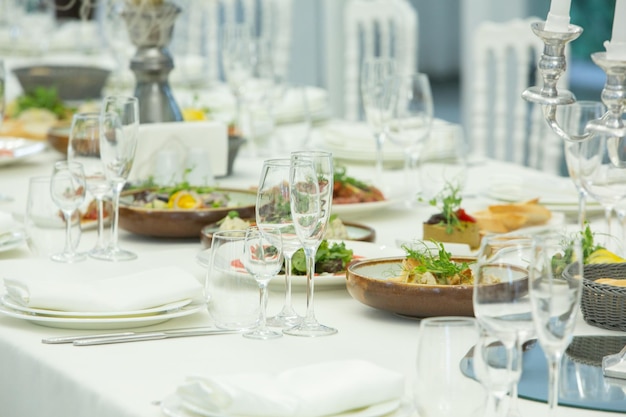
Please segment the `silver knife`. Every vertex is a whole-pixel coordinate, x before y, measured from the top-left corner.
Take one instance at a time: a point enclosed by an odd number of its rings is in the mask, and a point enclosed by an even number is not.
[[[48,344],[59,344],[80,342],[93,341],[99,342],[92,344],[112,343],[138,340],[151,340],[162,339],[170,337],[178,337],[195,336],[215,334],[237,333],[238,331],[219,329],[212,327],[197,327],[195,328],[187,328],[167,330],[155,331],[133,332],[129,331],[125,332],[105,333],[86,335],[76,335],[55,337],[43,338],[42,342]],[[116,340],[120,338],[124,338],[124,340]],[[105,341],[112,340],[109,342]]]

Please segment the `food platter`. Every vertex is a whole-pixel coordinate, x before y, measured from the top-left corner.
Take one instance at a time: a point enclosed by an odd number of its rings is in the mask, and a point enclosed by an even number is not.
[[[2,137],[0,140],[0,166],[12,164],[42,152],[46,146],[44,142],[38,141],[15,137]]]
[[[374,242],[376,237],[375,230],[372,228],[363,224],[348,222],[343,222],[344,225],[348,234],[347,240],[361,241],[366,242]],[[218,222],[203,226],[200,234],[200,238],[203,245],[206,248],[210,247],[212,238],[214,233],[219,231],[220,226]],[[248,219],[244,219],[252,224],[255,220],[250,218]]]
[[[255,216],[256,192],[248,190],[224,189],[215,190],[229,195],[229,202],[226,206],[214,208],[180,209],[160,208],[148,208],[130,205],[135,195],[145,190],[136,190],[124,193],[120,202],[119,219],[119,227],[133,233],[146,236],[166,238],[198,238],[203,227],[208,224],[214,223],[222,219],[231,211],[237,211],[242,218]]]

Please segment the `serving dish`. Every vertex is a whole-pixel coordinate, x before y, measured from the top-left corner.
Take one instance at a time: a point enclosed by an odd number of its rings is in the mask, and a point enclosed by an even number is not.
[[[16,76],[24,92],[28,93],[32,92],[38,87],[55,88],[60,98],[65,101],[78,100],[83,100],[100,98],[102,91],[111,71],[107,69],[91,66],[67,65],[32,65],[13,69],[13,72]]]
[[[205,225],[217,222],[225,217],[231,211],[237,211],[242,218],[255,216],[256,192],[251,190],[223,189],[215,190],[228,194],[230,201],[228,206],[213,208],[183,209],[163,209],[147,208],[131,205],[135,194],[146,191],[141,189],[124,192],[120,200],[119,219],[119,227],[133,233],[146,236],[168,238],[197,238]]]
[[[368,306],[402,315],[419,318],[437,316],[473,316],[473,285],[432,285],[410,284],[389,280],[400,275],[403,257],[387,258],[369,259],[354,263],[349,266],[346,275],[347,289],[352,297]],[[527,291],[527,281],[524,270],[519,270],[519,279],[515,281],[519,287],[519,291]],[[461,262],[475,262],[475,258],[469,257],[456,257],[452,259]],[[504,284],[490,284],[494,291],[498,291]],[[497,276],[498,272],[494,266],[493,274]]]
[[[343,222],[343,223],[347,230],[348,236],[347,240],[369,242],[374,242],[376,237],[375,230],[368,226],[362,224],[349,222]],[[200,238],[202,243],[205,248],[209,248],[211,245],[213,234],[218,231],[220,226],[218,222],[216,222],[203,227],[200,233]],[[243,219],[254,225],[255,219],[251,218]]]

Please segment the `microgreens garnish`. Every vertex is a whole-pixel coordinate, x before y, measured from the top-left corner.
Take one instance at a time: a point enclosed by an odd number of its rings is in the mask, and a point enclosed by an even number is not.
[[[406,245],[402,246],[406,253],[407,258],[416,260],[419,264],[410,272],[416,274],[422,274],[429,272],[433,274],[438,282],[446,285],[448,278],[455,276],[468,268],[467,262],[457,262],[452,260],[452,255],[445,250],[443,243],[433,241],[434,247],[429,247],[426,243],[422,242],[423,247],[415,249]]]

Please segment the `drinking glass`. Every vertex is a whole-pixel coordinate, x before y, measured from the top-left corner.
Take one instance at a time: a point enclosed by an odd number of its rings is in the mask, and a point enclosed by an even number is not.
[[[236,100],[236,111],[234,117],[234,121],[237,127],[241,128],[241,120],[242,112],[244,87],[247,81],[252,77],[254,61],[254,48],[252,27],[247,24],[225,24],[221,30],[222,45],[221,54],[224,75],[230,89]]]
[[[100,157],[100,115],[97,113],[76,113],[72,119],[69,136],[67,156],[69,161],[75,161],[82,164],[85,175],[87,189],[93,196],[96,200],[97,206],[97,239],[95,247],[87,253],[91,256],[104,254],[106,246],[104,240],[104,198],[110,192],[111,187],[105,176],[103,163]]]
[[[104,99],[100,115],[100,153],[106,178],[112,190],[113,212],[111,235],[111,239],[104,252],[91,255],[95,258],[110,261],[123,261],[135,259],[137,255],[129,251],[120,248],[118,242],[119,204],[120,194],[125,184],[132,167],[137,143],[137,133],[139,122],[139,108],[137,98],[128,96],[109,96]]]
[[[59,243],[65,240],[67,222],[64,221],[63,215],[52,199],[51,190],[51,176],[38,176],[29,178],[28,194],[24,219],[24,227],[28,246],[33,256],[40,258],[48,258],[59,251]],[[78,246],[81,236],[80,220],[79,216],[73,216],[70,223],[72,236],[71,241],[75,251]]]
[[[408,75],[392,77],[389,88],[395,89],[397,98],[392,108],[392,117],[388,120],[387,133],[390,141],[404,148],[405,158],[405,184],[407,188],[407,202],[410,206],[417,202],[417,190],[411,188],[418,184],[417,175],[417,167],[423,146],[430,133],[433,120],[433,99],[429,79],[426,74],[417,73]]]
[[[517,349],[507,350],[502,342],[494,336],[483,326],[479,324],[479,335],[477,343],[473,350],[472,360],[474,374],[476,378],[483,386],[487,392],[487,400],[484,407],[477,415],[484,417],[503,417],[511,414],[512,403],[507,407],[506,397],[510,393],[521,375],[521,356]]]
[[[461,362],[477,341],[478,333],[475,320],[470,317],[432,317],[421,320],[418,339],[414,380],[412,384],[413,401],[419,416],[430,417],[455,417],[467,415],[471,415],[474,409],[481,406],[483,396],[483,390],[479,383],[463,375],[461,368]]]
[[[284,330],[284,333],[291,335],[312,337],[329,335],[337,333],[337,329],[320,324],[315,317],[314,306],[314,287],[315,261],[317,250],[324,237],[327,228],[332,206],[333,178],[333,162],[331,153],[320,151],[296,151],[291,154],[290,185],[290,191],[291,211],[296,232],[303,247],[306,260],[307,290],[307,305],[305,317],[294,327]]]
[[[394,91],[392,78],[396,73],[396,61],[391,58],[372,58],[364,61],[361,70],[361,77],[360,84],[362,100],[367,121],[374,134],[376,145],[376,177],[378,181],[382,181],[383,173],[383,163],[384,159],[383,148],[386,136],[385,127],[390,119],[394,103]]]
[[[259,227],[264,228],[275,226],[280,228],[282,239],[282,247],[285,269],[285,298],[283,307],[277,315],[269,319],[268,323],[272,326],[286,328],[295,326],[301,319],[294,309],[292,303],[292,292],[291,288],[292,274],[292,258],[295,252],[302,246],[294,228],[290,202],[289,176],[291,163],[290,159],[271,159],[264,162],[257,191],[256,210],[256,222]]]
[[[71,227],[73,215],[78,208],[85,200],[86,189],[85,176],[82,165],[78,162],[58,161],[54,165],[50,186],[50,191],[52,199],[63,214],[65,225],[65,246],[63,252],[51,255],[51,259],[58,262],[62,262],[71,263],[81,261],[86,258],[86,254],[77,252],[72,241],[72,231]]]
[[[606,241],[604,247],[612,248],[612,212],[615,207],[626,198],[626,138],[607,137],[606,135],[597,134],[585,140],[580,144],[579,163],[579,174],[582,185],[587,193],[601,204],[605,210],[606,232]]]
[[[531,237],[523,235],[489,235],[483,237],[477,257],[475,282],[473,294],[473,304],[475,316],[479,322],[490,334],[499,339],[507,350],[509,361],[507,368],[513,382],[512,389],[510,393],[512,404],[515,404],[517,395],[517,383],[519,379],[521,362],[520,360],[516,368],[514,359],[521,356],[522,344],[533,336],[534,332],[528,286],[528,272],[532,257],[533,241]]]
[[[213,234],[208,272],[206,279],[206,293],[208,300],[208,310],[217,327],[230,330],[249,330],[257,327],[259,316],[259,286],[256,280],[245,268],[243,260],[246,230],[231,230],[229,231],[220,231]]]
[[[256,339],[269,339],[281,337],[282,333],[269,329],[266,324],[267,296],[267,287],[269,282],[280,270],[283,264],[281,232],[279,227],[262,228],[256,227],[250,227],[246,230],[242,261],[247,271],[254,276],[259,286],[260,294],[260,313],[257,327],[251,332],[244,333],[245,337]]]
[[[533,320],[535,324],[537,338],[546,356],[549,373],[549,389],[548,402],[551,415],[556,415],[558,403],[559,385],[559,376],[563,354],[572,339],[576,318],[579,308],[582,290],[583,270],[582,236],[578,233],[569,238],[565,238],[559,233],[537,235],[533,238],[534,244],[533,258],[529,275],[529,286]]]
[[[601,102],[593,101],[578,101],[572,104],[564,106],[559,106],[559,114],[561,121],[561,125],[565,132],[571,135],[584,135],[587,123],[593,120],[598,119],[606,112],[606,108]],[[581,141],[564,141],[564,151],[568,172],[578,192],[578,219],[579,227],[583,230],[585,226],[586,213],[586,201],[587,193],[581,182],[579,171],[580,160],[579,160]]]
[[[6,94],[5,90],[6,82],[6,78],[4,60],[0,59],[0,128],[4,118],[5,108]],[[8,195],[0,193],[0,202],[5,201],[12,201],[12,197]]]

